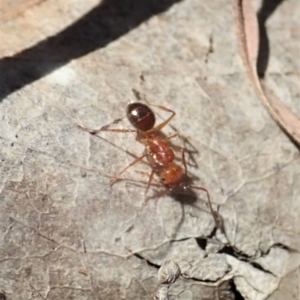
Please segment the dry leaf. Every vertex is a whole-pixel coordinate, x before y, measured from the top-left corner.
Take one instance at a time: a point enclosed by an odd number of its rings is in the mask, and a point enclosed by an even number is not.
[[[258,21],[253,7],[251,1],[247,0],[233,0],[237,34],[242,58],[246,67],[247,73],[252,83],[259,98],[274,119],[289,136],[300,145],[300,119],[294,114],[270,91],[268,89],[258,77],[256,65],[258,54],[259,37],[258,30]]]

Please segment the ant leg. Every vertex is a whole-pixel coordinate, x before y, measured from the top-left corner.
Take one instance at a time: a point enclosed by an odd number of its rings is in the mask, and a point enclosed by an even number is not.
[[[87,128],[83,126],[78,124],[77,126],[81,129],[88,132],[93,135],[94,135],[102,131],[108,131],[121,133],[136,132],[136,130],[128,129],[111,129],[107,128],[109,125],[101,127],[100,129],[93,129]]]
[[[153,177],[153,176],[155,172],[154,168],[153,170],[152,168],[151,175],[150,173],[149,177],[146,190],[145,193],[145,197],[150,187]]]
[[[83,126],[78,124],[77,126],[81,129],[90,133],[94,135],[95,134],[99,133],[101,131],[122,132],[120,133],[135,132],[136,132],[136,130],[130,129],[111,129],[109,128],[111,125],[119,123],[122,119],[116,119],[111,123],[98,129],[93,129],[87,128]]]
[[[147,154],[145,154],[141,156],[136,158],[136,159],[120,172],[110,180],[110,185],[114,184],[119,178],[120,175],[122,174],[128,169],[142,160],[146,155]]]
[[[212,206],[209,193],[207,189],[202,187],[193,186],[189,186],[192,188],[204,191],[207,195],[209,207],[211,211],[211,213],[212,215],[217,228],[221,229],[220,226],[219,222],[213,209]]]
[[[176,138],[180,136],[178,135],[180,134],[177,133],[173,134],[173,135],[163,139],[163,141],[168,141],[174,138]]]
[[[151,131],[160,131],[164,126],[170,122],[172,118],[176,115],[176,112],[169,109],[163,106],[153,105],[149,105],[152,106],[157,107],[163,110],[171,113],[171,115],[168,119],[164,121],[160,124],[153,128]]]

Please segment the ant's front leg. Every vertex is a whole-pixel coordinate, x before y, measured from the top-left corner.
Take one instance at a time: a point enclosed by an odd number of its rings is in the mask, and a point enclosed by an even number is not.
[[[160,108],[160,109],[171,113],[171,116],[166,120],[161,123],[151,130],[155,131],[159,131],[163,129],[162,128],[166,126],[176,114],[176,112],[167,108],[163,106],[155,105],[149,105],[151,106]]]
[[[98,129],[95,129],[87,128],[83,126],[78,124],[77,126],[82,130],[86,131],[94,135],[102,131],[107,131],[120,133],[137,132],[136,130],[130,129],[117,129],[119,128],[113,129],[109,128],[111,125],[119,123],[122,119],[116,119],[111,123]]]

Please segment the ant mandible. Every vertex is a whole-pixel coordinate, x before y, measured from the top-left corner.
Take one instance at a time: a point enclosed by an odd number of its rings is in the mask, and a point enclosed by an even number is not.
[[[169,137],[163,138],[160,131],[163,127],[167,125],[176,114],[175,112],[163,106],[155,105],[151,105],[172,114],[163,122],[156,126],[155,125],[156,118],[154,113],[147,105],[140,102],[135,102],[127,105],[126,114],[129,121],[135,129],[115,129],[109,128],[111,124],[114,124],[120,121],[120,119],[115,120],[114,122],[99,129],[91,129],[78,125],[82,129],[92,134],[96,134],[102,131],[106,131],[122,133],[134,132],[137,133],[136,140],[145,145],[145,150],[143,155],[138,157],[125,168],[110,180],[110,184],[112,184],[118,180],[120,175],[146,157],[152,169],[149,177],[145,194],[147,194],[153,178],[154,174],[158,175],[162,184],[166,188],[155,197],[159,198],[174,190],[180,189],[184,190],[191,189],[196,189],[204,191],[207,195],[209,207],[217,227],[219,227],[217,218],[213,210],[208,190],[203,187],[194,186],[192,180],[187,173],[187,166],[185,156],[185,150],[182,148],[171,146],[168,143],[171,139],[179,136],[177,133]],[[174,151],[180,151],[182,154],[181,159],[183,167],[175,163],[175,155]]]

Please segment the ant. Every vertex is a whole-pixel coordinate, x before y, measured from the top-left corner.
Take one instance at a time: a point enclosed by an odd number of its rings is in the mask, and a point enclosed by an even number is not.
[[[110,184],[115,183],[124,172],[128,169],[141,161],[146,157],[152,169],[149,177],[145,194],[147,194],[155,173],[158,175],[162,184],[166,189],[156,195],[156,199],[176,190],[181,190],[196,189],[204,191],[207,195],[209,207],[217,227],[219,227],[217,218],[213,210],[208,190],[203,187],[193,186],[193,180],[187,175],[187,166],[185,156],[185,149],[169,145],[169,141],[174,138],[179,136],[177,133],[169,137],[162,137],[161,130],[164,127],[173,119],[176,114],[175,112],[163,106],[155,105],[150,105],[172,114],[167,119],[158,125],[155,126],[156,118],[154,113],[149,106],[140,102],[135,102],[127,105],[126,114],[129,121],[135,129],[111,129],[109,125],[118,123],[120,119],[115,120],[114,122],[99,129],[91,129],[78,125],[78,127],[92,134],[96,134],[102,131],[106,131],[123,133],[134,132],[136,133],[136,140],[145,145],[145,150],[143,155],[138,157],[125,168],[110,180]],[[175,155],[174,151],[180,151],[182,154],[181,159],[183,167],[179,165],[175,162]]]

